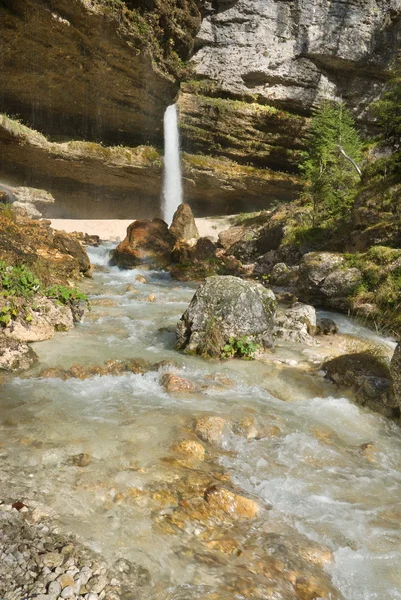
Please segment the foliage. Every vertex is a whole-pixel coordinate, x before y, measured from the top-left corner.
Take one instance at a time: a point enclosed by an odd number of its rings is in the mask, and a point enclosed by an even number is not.
[[[47,298],[55,300],[59,302],[64,305],[68,305],[73,311],[78,307],[81,302],[85,302],[89,304],[88,296],[76,288],[72,288],[60,285],[53,285],[44,290],[44,293]]]
[[[227,359],[228,358],[236,357],[241,358],[247,360],[251,360],[254,358],[255,352],[259,349],[259,345],[254,342],[250,340],[245,335],[238,339],[234,337],[230,337],[227,343],[223,346],[222,351],[222,357]]]
[[[0,326],[7,326],[11,321],[11,320],[17,316],[18,312],[17,308],[10,304],[3,306],[0,310]]]
[[[345,255],[347,267],[357,267],[362,272],[363,282],[355,291],[353,297],[353,305],[358,312],[358,307],[369,305],[378,307],[371,315],[377,326],[390,335],[398,335],[401,331],[401,250],[382,246],[376,246],[362,254],[353,254]]]
[[[82,302],[88,303],[88,299],[87,295],[81,292],[76,288],[72,288],[60,285],[55,285],[45,288],[40,280],[26,265],[14,266],[7,265],[4,261],[0,261],[0,297],[7,299],[7,304],[1,306],[0,311],[0,326],[7,326],[10,322],[18,317],[22,317],[27,323],[31,322],[33,318],[30,313],[32,299],[36,295],[42,295],[61,304],[69,306],[72,311],[75,320],[79,319],[83,312],[80,308]]]
[[[16,296],[25,298],[29,298],[39,291],[41,286],[40,280],[24,265],[18,266],[7,266],[4,261],[0,261],[0,294],[5,297],[12,296]]]
[[[393,72],[388,84],[387,90],[383,95],[381,99],[373,105],[373,110],[382,129],[382,138],[386,146],[390,147],[393,153],[401,153],[401,62],[399,62]],[[399,161],[398,166],[401,166]]]
[[[355,168],[340,151],[340,146],[350,158],[359,164],[361,160],[362,143],[355,127],[354,121],[344,104],[326,101],[322,104],[313,117],[306,138],[307,149],[304,153],[301,168],[305,180],[308,187],[305,196],[313,205],[313,227],[325,222],[342,217],[348,214],[353,203],[358,183],[360,178]]]

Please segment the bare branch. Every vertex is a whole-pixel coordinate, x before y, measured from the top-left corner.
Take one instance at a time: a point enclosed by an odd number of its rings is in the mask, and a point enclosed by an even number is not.
[[[360,168],[354,160],[349,156],[346,153],[342,147],[343,146],[337,145],[336,146],[340,151],[343,156],[350,162],[358,173],[359,176],[362,177],[362,172]]]

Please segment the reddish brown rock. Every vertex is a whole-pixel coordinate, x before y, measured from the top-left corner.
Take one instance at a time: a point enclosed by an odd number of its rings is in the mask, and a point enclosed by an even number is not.
[[[111,262],[113,264],[123,268],[130,268],[138,266],[146,266],[150,268],[157,268],[164,267],[170,264],[171,260],[171,255],[175,241],[174,237],[163,220],[156,218],[151,221],[146,219],[133,222],[127,229],[127,236],[117,247],[113,252]]]

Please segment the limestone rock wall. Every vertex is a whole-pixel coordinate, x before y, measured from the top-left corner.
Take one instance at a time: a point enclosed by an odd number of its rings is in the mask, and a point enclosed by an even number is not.
[[[396,55],[401,39],[401,0],[216,0],[210,4],[210,14],[203,21],[197,40],[197,51],[193,59],[196,75],[215,81],[222,92],[246,97],[253,96],[261,103],[277,103],[294,111],[307,112],[321,97],[342,98],[354,106],[358,116],[363,118],[367,106],[380,92],[385,71]]]
[[[343,99],[353,111],[361,126],[370,127],[369,105],[380,95],[386,78],[386,72],[395,59],[401,43],[401,0],[216,0],[208,3],[208,11],[196,40],[192,76],[184,85],[180,102],[183,143],[187,150],[226,156],[239,162],[286,172],[296,172],[302,143],[302,132],[307,118],[322,99]]]
[[[22,118],[25,123],[47,135],[134,145],[156,139],[161,143],[163,113],[167,105],[175,99],[184,62],[188,57],[201,22],[198,0],[155,0],[144,2],[113,0],[3,0],[0,4],[0,81],[0,111]]]
[[[369,125],[368,105],[382,90],[387,71],[401,44],[401,0],[1,0],[0,5],[0,112],[20,119],[32,131],[24,136],[0,123],[0,183],[44,189],[52,194],[56,203],[44,206],[46,217],[140,218],[157,216],[159,210],[162,178],[163,114],[167,105],[176,100],[180,86],[179,104],[186,198],[197,215],[229,213],[267,208],[278,201],[291,201],[301,189],[297,174],[304,130],[312,108],[322,98],[344,98],[362,124]],[[192,56],[189,70],[185,63]]]

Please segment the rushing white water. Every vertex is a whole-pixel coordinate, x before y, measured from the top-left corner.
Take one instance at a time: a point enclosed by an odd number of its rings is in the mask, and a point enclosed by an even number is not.
[[[178,122],[177,109],[175,105],[171,105],[166,110],[164,117],[164,137],[165,143],[164,166],[163,212],[163,218],[168,225],[171,224],[175,211],[182,202],[183,197],[181,168],[180,159],[180,144]]]
[[[137,600],[279,599],[295,598],[291,595],[247,595],[215,592],[237,569],[240,575],[265,543],[264,537],[247,549],[247,535],[262,535],[264,528],[294,531],[294,545],[299,534],[326,546],[334,553],[334,562],[326,569],[346,600],[401,600],[401,511],[401,430],[387,420],[337,395],[334,387],[294,366],[237,361],[214,362],[175,353],[173,328],[193,295],[194,285],[172,282],[166,273],[144,272],[149,284],[135,282],[138,271],[120,271],[114,267],[105,272],[109,248],[90,249],[91,261],[104,268],[86,285],[94,300],[109,300],[104,306],[95,304],[87,319],[74,329],[34,346],[41,360],[31,379],[15,378],[0,393],[0,489],[11,497],[31,503],[33,498],[56,512],[60,531],[72,531],[111,561],[124,557],[151,570],[152,587],[138,590]],[[237,524],[231,533],[244,544],[244,557],[218,555],[216,562],[201,551],[203,529],[187,527],[166,533],[160,525],[175,512],[168,504],[161,507],[145,494],[148,485],[170,492],[179,483],[177,466],[166,461],[172,445],[184,433],[188,437],[193,416],[213,413],[235,421],[251,414],[264,426],[279,428],[279,434],[249,440],[231,431],[227,436],[219,464],[242,489],[273,507],[257,524]],[[95,366],[110,358],[120,359],[138,357],[151,361],[176,360],[178,374],[193,381],[200,389],[194,394],[169,395],[161,384],[161,374],[170,367],[162,366],[143,375],[132,373],[94,377],[86,380],[37,377],[42,367],[69,367],[75,362]],[[302,345],[275,347],[274,358],[302,358]],[[84,468],[69,466],[68,457],[83,452],[91,454],[92,463]],[[233,382],[230,388],[210,386],[210,378],[219,373]],[[339,328],[367,334],[344,316]],[[374,441],[375,454],[366,456],[360,452],[360,445]],[[286,537],[272,533],[267,542],[280,541]],[[146,302],[151,291],[156,295],[156,302]],[[194,477],[198,471],[188,468],[188,476]]]

